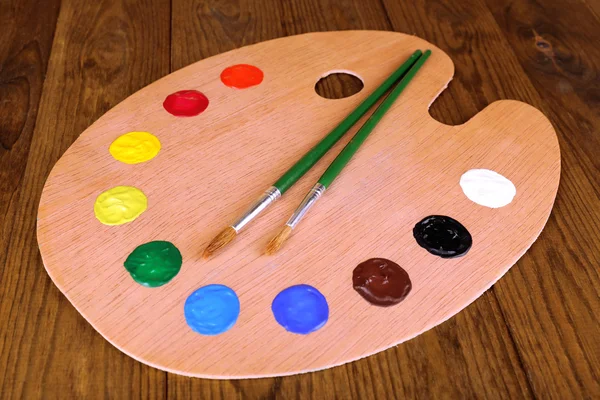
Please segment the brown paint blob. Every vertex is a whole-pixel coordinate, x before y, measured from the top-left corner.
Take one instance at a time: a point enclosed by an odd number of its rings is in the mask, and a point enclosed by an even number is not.
[[[258,85],[263,81],[264,75],[260,69],[252,65],[244,64],[238,64],[225,68],[220,75],[222,81],[226,86],[239,89],[243,89]]]
[[[408,295],[411,290],[412,286],[408,273],[397,264],[389,260],[381,258],[373,258],[359,264],[353,271],[353,287],[360,295],[373,305],[382,306],[389,306],[397,304],[403,300]]]

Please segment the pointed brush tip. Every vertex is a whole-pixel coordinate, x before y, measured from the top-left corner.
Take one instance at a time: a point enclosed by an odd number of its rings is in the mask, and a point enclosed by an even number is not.
[[[283,245],[288,239],[292,232],[292,228],[287,224],[275,237],[273,237],[266,247],[265,252],[266,255],[273,255],[279,251]]]
[[[221,231],[209,244],[205,249],[202,256],[203,259],[207,259],[211,257],[214,253],[224,247],[232,241],[234,240],[237,234],[236,230],[230,226]]]

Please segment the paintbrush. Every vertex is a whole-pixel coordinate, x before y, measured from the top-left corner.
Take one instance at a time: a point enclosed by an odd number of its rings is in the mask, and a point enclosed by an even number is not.
[[[309,210],[323,194],[347,164],[395,101],[424,63],[432,52],[428,49],[414,64],[406,74],[383,101],[330,165],[318,181],[311,189],[286,223],[282,230],[268,243],[265,253],[269,255],[276,253],[290,236],[293,230]]]
[[[316,145],[309,151],[288,170],[270,187],[233,223],[221,231],[209,244],[204,251],[203,255],[205,259],[209,257],[215,252],[230,243],[245,226],[282,195],[306,173],[315,163],[319,161],[326,152],[341,139],[348,130],[394,85],[399,81],[422,54],[421,50],[417,50],[350,114]]]

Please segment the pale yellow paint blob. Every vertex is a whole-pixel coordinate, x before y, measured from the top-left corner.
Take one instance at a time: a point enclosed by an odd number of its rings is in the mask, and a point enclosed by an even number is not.
[[[121,225],[133,221],[143,213],[147,208],[147,198],[143,192],[135,187],[125,186],[118,186],[101,193],[97,198],[94,205],[94,212],[97,219],[102,223],[106,225]]]
[[[161,148],[161,144],[157,137],[147,132],[136,132],[128,132],[116,139],[110,146],[109,151],[113,157],[117,160],[127,164],[136,164],[148,161],[156,156],[159,152]]]

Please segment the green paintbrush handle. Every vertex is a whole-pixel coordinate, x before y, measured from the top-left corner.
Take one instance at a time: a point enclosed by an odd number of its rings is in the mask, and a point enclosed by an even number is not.
[[[380,98],[392,86],[397,82],[422,54],[421,50],[416,50],[408,59],[405,63],[401,66],[391,75],[366,99],[349,115],[324,138],[298,161],[283,175],[279,179],[274,185],[282,194],[285,192],[303,176],[315,163],[319,161],[322,157]]]
[[[321,177],[318,182],[326,188],[331,184],[350,160],[374,128],[418,71],[430,55],[431,51],[427,50],[415,63],[412,67],[369,118],[331,164]]]

